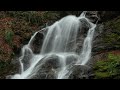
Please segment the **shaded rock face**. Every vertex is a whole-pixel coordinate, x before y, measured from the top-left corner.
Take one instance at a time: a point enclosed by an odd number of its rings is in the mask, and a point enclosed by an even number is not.
[[[23,62],[24,70],[26,70],[30,65],[30,61],[32,57],[33,54],[31,50],[29,49],[25,49],[24,54],[22,61]]]
[[[97,61],[102,60],[106,60],[107,56],[108,56],[107,53],[108,52],[119,50],[120,50],[120,38],[119,40],[120,32],[119,34],[120,30],[119,26],[120,24],[120,16],[119,18],[120,13],[117,11],[110,11],[106,12],[108,11],[105,11],[101,12],[101,19],[103,23],[102,24],[98,24],[94,35],[93,43],[92,52],[92,56],[88,63],[87,64],[92,67],[93,67],[93,66]]]
[[[93,44],[92,49],[92,55],[98,54],[96,53],[100,51],[98,50],[103,50],[107,47],[106,46],[103,42],[103,37],[104,29],[104,25],[100,24],[98,24],[96,28],[95,33],[93,38],[93,42],[92,46]]]
[[[93,63],[94,65],[98,60],[102,60],[104,57],[104,60],[107,56],[108,55],[103,52],[108,52],[112,50],[115,50],[120,49],[119,36],[120,29],[119,28],[120,21],[118,20],[120,19],[119,16],[117,19],[117,15],[118,16],[120,15],[120,12],[118,11],[100,11],[96,12],[90,12],[85,15],[89,15],[87,17],[92,19],[91,17],[92,17],[91,15],[95,16],[98,15],[99,19],[99,23],[97,25],[93,39],[92,50],[92,56],[88,63],[86,64],[89,65],[91,67],[93,67]],[[81,27],[83,28],[82,35],[83,36],[78,35],[77,50],[81,50],[81,49],[83,42],[84,39],[87,31],[89,29]],[[91,22],[97,21],[93,18],[93,21]],[[100,23],[103,22],[102,24]],[[79,33],[81,33],[80,31]]]
[[[81,51],[84,40],[86,38],[89,28],[90,25],[88,24],[86,20],[82,19],[81,21],[80,19],[81,25],[81,26],[77,36],[77,43],[76,52],[80,52]],[[99,17],[98,16],[97,17],[98,13],[97,11],[89,11],[86,13],[86,17],[89,18],[90,21],[94,23],[97,23],[99,21]],[[94,35],[96,35],[92,38],[96,39],[98,36],[99,38],[99,36],[102,32],[103,27],[100,23],[100,25],[98,25],[96,29],[97,31],[96,30]],[[97,38],[97,40],[98,40],[98,39]],[[96,43],[96,40],[95,41]]]
[[[70,65],[75,64],[75,63],[78,59],[78,57],[72,56],[73,55],[66,57],[66,65]]]
[[[34,54],[36,54],[40,53],[40,52],[42,45],[44,37],[45,36],[41,33],[39,32],[35,35],[34,39],[31,44],[31,48]]]
[[[100,18],[100,22],[104,22],[112,19],[115,18],[120,15],[120,11],[98,11],[98,14]]]
[[[87,11],[86,16],[86,17],[90,19],[91,22],[95,23],[99,20],[98,11]]]
[[[92,69],[88,66],[84,65],[77,65],[79,66],[74,66],[72,69],[72,73],[70,74],[69,79],[92,79],[94,76]]]
[[[119,34],[120,30],[119,27],[120,21],[120,17],[118,17],[108,22],[102,23],[104,24],[98,24],[94,35],[93,44],[92,54],[95,55],[101,53],[103,52],[101,51],[108,51],[120,49],[120,41],[119,36],[120,32]]]
[[[46,28],[44,28],[38,31],[33,40],[31,41],[30,46],[31,49],[34,54],[39,54],[41,50],[44,39],[45,35],[47,34],[48,28],[47,26]]]

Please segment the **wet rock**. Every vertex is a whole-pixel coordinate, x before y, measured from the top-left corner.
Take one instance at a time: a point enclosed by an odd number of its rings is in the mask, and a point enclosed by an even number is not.
[[[66,58],[66,65],[75,64],[75,63],[78,59],[79,58],[75,55],[71,55],[67,57]]]
[[[99,19],[98,15],[98,11],[87,11],[86,16],[86,17],[90,19],[91,22],[96,23]]]
[[[54,68],[55,69],[59,68],[61,65],[60,66],[60,61],[59,57],[55,55],[50,55],[52,56],[49,56],[43,59],[43,63],[44,63],[42,66],[42,68],[46,68],[50,69]]]
[[[72,72],[69,77],[69,79],[92,79],[94,77],[93,70],[92,71],[91,67],[84,65],[77,65],[72,68]]]
[[[104,29],[104,25],[100,24],[98,24],[95,31],[93,38],[92,51],[92,55],[98,54],[96,53],[100,51],[98,50],[103,50],[107,47],[105,43],[103,41],[104,36],[103,38]]]
[[[25,47],[23,50],[24,50],[24,56],[22,56],[18,59],[22,59],[22,63],[23,63],[24,70],[28,69],[30,65],[30,61],[33,55],[32,51],[28,48]]]
[[[42,72],[44,70],[40,70],[42,71],[38,73],[40,74],[37,73],[36,75],[32,76],[32,78],[30,76],[30,79],[52,79],[56,79],[55,73],[53,71],[45,72],[46,71]]]
[[[44,58],[39,62],[38,63],[35,67],[34,69],[35,73],[34,71],[35,75],[32,76],[32,79],[55,79],[56,77],[57,68],[58,70],[61,66],[61,64],[58,56],[54,55],[50,56],[47,56]]]
[[[42,45],[44,37],[44,35],[42,33],[38,32],[35,36],[31,44],[30,45],[33,52],[33,53],[37,54],[40,53],[40,52]]]

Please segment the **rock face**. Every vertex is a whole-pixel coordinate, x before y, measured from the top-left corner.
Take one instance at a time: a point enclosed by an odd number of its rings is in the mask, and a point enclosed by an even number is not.
[[[94,76],[93,71],[89,66],[83,65],[77,65],[72,68],[72,72],[69,77],[69,79],[92,79]]]
[[[120,45],[119,47],[120,43],[119,36],[120,29],[119,28],[120,21],[119,23],[120,19],[119,17],[117,18],[116,18],[108,22],[102,23],[104,24],[99,24],[97,28],[96,29],[94,38],[93,43],[93,53],[95,54],[96,52],[96,54],[101,52],[102,51],[108,51],[113,50],[120,49]]]
[[[31,48],[34,54],[36,54],[40,53],[40,52],[42,45],[44,37],[43,33],[38,32],[35,36],[34,39],[30,45],[31,45]]]
[[[29,48],[25,48],[24,55],[22,59],[23,64],[24,68],[25,71],[30,65],[30,61],[32,57],[33,53],[32,52]]]
[[[57,73],[61,67],[61,65],[59,57],[55,55],[51,55],[53,56],[43,58],[40,62],[39,60],[39,62],[34,69],[34,72],[36,69],[37,73],[33,72],[33,76],[31,75],[32,76],[28,76],[33,79],[56,79],[57,77]],[[70,69],[71,72],[72,70],[72,73],[70,72],[70,74],[68,79],[92,79],[94,76],[92,68],[86,65],[75,65],[71,68]]]
[[[106,59],[108,56],[107,52],[115,51],[116,50],[120,50],[120,26],[119,28],[120,22],[120,13],[118,11],[114,12],[116,11],[111,12],[113,11],[106,12],[108,11],[104,12],[105,13],[101,12],[101,20],[99,23],[97,26],[94,36],[93,43],[92,53],[92,57],[91,58],[87,64],[92,67],[94,67],[93,65],[98,61],[102,60],[106,60]],[[102,24],[100,24],[100,23],[102,20]]]
[[[100,17],[98,15],[98,11],[89,11],[86,13],[86,17],[90,19],[91,22],[96,23],[99,19]]]
[[[114,18],[115,18],[120,15],[120,11],[98,11],[98,14],[100,18],[100,22],[105,22],[113,19]]]
[[[87,35],[87,33],[89,29],[89,24],[85,21],[87,20],[85,20],[84,19],[79,21],[83,23],[80,24],[82,24],[78,33],[77,38],[77,43],[76,52],[78,52],[78,54],[81,50],[84,40]],[[96,16],[98,15],[98,11],[89,11],[86,13],[86,17],[90,19],[91,22],[96,23],[98,22],[100,17]],[[103,25],[99,24],[96,29],[95,32],[94,36],[95,35],[93,38],[95,39],[94,42],[99,41],[99,39],[96,40],[96,38],[97,38],[101,35],[103,27]]]

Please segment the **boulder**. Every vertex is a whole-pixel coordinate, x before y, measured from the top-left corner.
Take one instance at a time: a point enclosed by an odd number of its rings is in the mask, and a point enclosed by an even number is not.
[[[30,48],[26,47],[23,47],[23,51],[22,49],[23,53],[22,51],[23,56],[22,56],[18,59],[23,59],[21,60],[23,64],[24,70],[28,69],[30,65],[30,61],[33,55],[33,54]]]
[[[73,65],[72,72],[69,77],[69,79],[92,79],[94,77],[93,70],[91,69],[92,68],[86,65],[75,65],[74,67]]]
[[[99,19],[98,15],[98,11],[87,11],[86,16],[89,20],[90,19],[91,22],[96,23]]]
[[[52,56],[47,56],[45,57],[40,61],[38,63],[35,67],[33,73],[35,74],[30,78],[35,79],[55,79],[56,78],[56,74],[57,70],[61,67],[61,64],[58,56],[54,55],[50,55]]]
[[[75,55],[71,55],[67,57],[66,58],[66,65],[75,64],[78,59],[79,58]]]

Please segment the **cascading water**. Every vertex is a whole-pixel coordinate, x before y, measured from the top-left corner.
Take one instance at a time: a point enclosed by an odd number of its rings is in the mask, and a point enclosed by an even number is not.
[[[48,27],[47,26],[48,30],[44,38],[44,40],[39,54],[34,54],[31,48],[31,44],[32,44],[35,37],[38,32],[35,33],[31,38],[28,44],[23,47],[22,50],[22,54],[19,60],[21,66],[21,70],[20,74],[16,74],[11,77],[13,79],[30,79],[36,76],[38,72],[44,65],[48,61],[50,62],[51,57],[56,57],[58,58],[54,60],[54,58],[52,61],[58,60],[59,65],[55,66],[58,68],[55,68],[54,65],[51,69],[52,73],[53,72],[56,79],[67,79],[71,73],[71,67],[73,67],[73,65],[85,65],[88,61],[90,59],[91,53],[92,44],[92,40],[96,26],[96,24],[94,24],[87,18],[86,17],[86,12],[84,12],[78,17],[71,15],[67,16],[56,22],[52,25]],[[81,51],[78,54],[76,51],[76,42],[78,33],[81,29],[79,28],[82,27],[82,22],[79,20],[83,20],[84,19],[89,26],[88,34],[84,40],[83,46]],[[71,59],[69,58],[75,58],[70,61]],[[49,74],[46,74],[46,78],[47,76]]]

